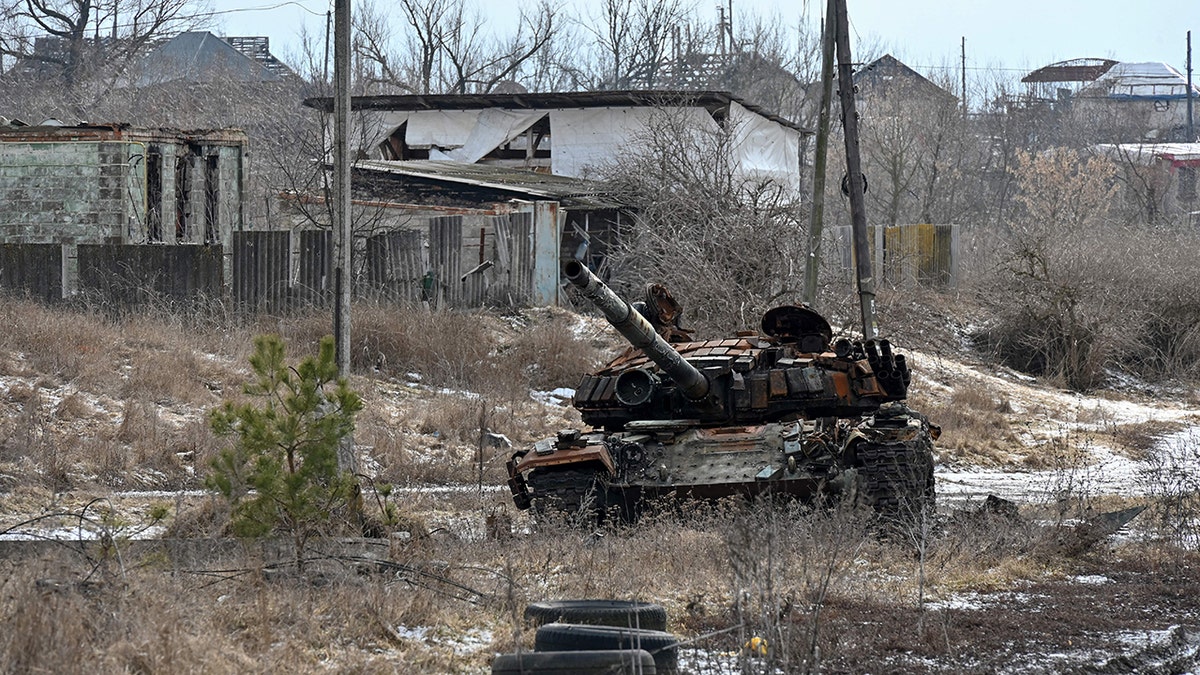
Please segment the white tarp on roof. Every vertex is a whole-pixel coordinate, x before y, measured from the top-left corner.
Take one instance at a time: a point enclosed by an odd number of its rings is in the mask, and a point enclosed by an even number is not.
[[[494,108],[479,110],[445,110],[391,111],[372,114],[366,122],[370,129],[366,136],[372,139],[365,149],[370,158],[383,159],[379,146],[407,121],[404,140],[409,148],[430,150],[430,159],[474,163],[498,147],[508,142],[525,131],[546,113],[542,111],[517,111]]]
[[[474,163],[527,130],[545,115],[550,115],[552,174],[582,178],[589,170],[612,164],[645,143],[647,130],[671,116],[670,124],[692,130],[703,145],[704,138],[725,132],[704,107],[679,107],[628,106],[545,110],[516,110],[497,108],[477,110],[429,110],[382,112],[369,115],[365,137],[371,139],[365,150],[370,158],[384,159],[379,146],[407,122],[404,141],[410,148],[430,150],[430,159]],[[733,133],[731,161],[745,180],[771,179],[798,192],[799,188],[800,132],[751,111],[737,102],[730,102],[729,121]]]
[[[496,108],[479,111],[476,122],[461,147],[445,152],[431,150],[430,160],[450,160],[465,163],[474,163],[502,145],[507,143],[524,132],[547,113],[543,111],[516,111]]]
[[[781,125],[748,110],[737,102],[731,102],[730,118],[734,126],[734,164],[742,170],[745,178],[771,179],[796,191],[800,191],[799,171],[800,132]]]
[[[553,110],[550,114],[552,146],[552,174],[583,178],[588,169],[610,165],[645,142],[644,135],[658,117],[684,115],[688,127],[699,132],[714,132],[718,129],[716,121],[702,108],[648,107],[628,107],[624,108],[589,108]]]
[[[1120,98],[1155,99],[1187,98],[1187,79],[1169,64],[1158,62],[1145,62],[1143,63],[1118,63],[1098,78],[1094,82],[1081,90],[1079,95],[1084,97],[1093,96]],[[1193,86],[1194,90],[1200,94],[1200,89]]]
[[[702,145],[706,136],[725,132],[704,108],[678,107],[664,108],[632,107],[554,110],[551,114],[553,153],[552,172],[559,175],[582,177],[589,168],[610,164],[646,142],[645,135],[651,125],[662,121],[664,115],[674,116],[670,124],[693,130]],[[733,132],[731,161],[744,179],[757,180],[769,179],[798,191],[800,133],[752,112],[736,102],[731,102],[730,116]]]
[[[479,121],[481,110],[423,110],[408,112],[408,124],[405,139],[408,146],[414,148],[433,148],[450,149],[463,147]]]

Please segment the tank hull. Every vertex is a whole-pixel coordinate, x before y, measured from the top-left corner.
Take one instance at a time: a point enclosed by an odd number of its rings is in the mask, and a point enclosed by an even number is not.
[[[832,418],[754,425],[696,428],[687,420],[634,422],[623,432],[566,430],[539,450],[518,452],[510,463],[510,475],[523,478],[510,483],[516,503],[531,506],[539,513],[555,511],[573,515],[613,512],[634,519],[648,504],[665,499],[711,499],[768,494],[807,499],[822,497],[848,498],[892,516],[934,509],[932,432],[925,417],[901,405],[892,404],[857,420]]]

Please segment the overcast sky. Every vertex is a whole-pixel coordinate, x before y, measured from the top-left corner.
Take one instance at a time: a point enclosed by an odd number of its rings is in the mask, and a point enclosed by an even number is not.
[[[1163,61],[1183,71],[1186,63],[1186,31],[1194,31],[1196,69],[1200,70],[1200,0],[847,0],[852,30],[852,50],[857,54],[864,48],[890,52],[921,72],[958,65],[962,40],[965,36],[968,69],[1005,68],[1025,72],[1055,61],[1083,57],[1101,57],[1130,62]],[[219,31],[227,35],[266,35],[271,38],[272,50],[285,58],[296,51],[302,23],[315,35],[324,32],[325,12],[333,6],[331,0],[212,0]],[[826,3],[821,0],[732,0],[735,17],[746,12],[776,14],[789,23],[805,19],[816,23]],[[477,0],[482,10],[501,26],[522,0]],[[694,4],[699,15],[715,22],[719,0],[700,0]],[[587,7],[587,0],[563,0],[572,7]]]

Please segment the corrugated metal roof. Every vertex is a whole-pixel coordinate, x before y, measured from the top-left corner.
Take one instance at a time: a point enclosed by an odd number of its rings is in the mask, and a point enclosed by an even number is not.
[[[619,204],[603,192],[596,183],[579,179],[486,164],[467,164],[450,161],[418,160],[405,161],[359,160],[353,164],[355,169],[372,171],[495,190],[523,197],[530,197],[576,204],[593,208],[620,208]]]
[[[351,97],[351,110],[392,110],[401,111],[478,109],[493,108],[547,110],[565,108],[618,107],[697,106],[718,114],[728,109],[730,102],[736,102],[751,111],[786,127],[808,134],[813,132],[727,92],[711,91],[655,90],[611,91],[504,94],[426,95],[396,95]],[[304,99],[304,106],[328,112],[332,111],[334,99],[326,97]]]
[[[1160,62],[1147,62],[1143,63],[1118,63],[1102,75],[1092,84],[1080,90],[1078,97],[1160,100],[1181,99],[1187,98],[1187,82],[1185,77],[1170,65]],[[1193,86],[1193,97],[1200,97],[1200,88]]]

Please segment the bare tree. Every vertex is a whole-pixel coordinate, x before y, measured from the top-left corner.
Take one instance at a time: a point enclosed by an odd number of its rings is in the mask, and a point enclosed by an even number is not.
[[[42,66],[38,69],[43,77],[47,71],[60,79],[71,91],[96,72],[119,73],[155,39],[199,25],[197,15],[204,6],[195,0],[3,0],[0,10],[0,47],[4,55]]]
[[[692,7],[679,0],[602,0],[596,14],[581,20],[584,29],[594,37],[592,58],[588,67],[595,88],[610,89],[652,88],[657,86],[659,72],[664,59],[668,56],[671,43],[677,27],[694,24]]]
[[[632,146],[638,148],[603,171],[613,194],[637,211],[637,221],[623,237],[613,264],[615,282],[629,286],[649,280],[661,280],[687,301],[687,319],[700,329],[727,330],[752,324],[787,291],[787,280],[798,277],[797,261],[802,264],[798,195],[784,185],[743,174],[735,162],[733,147],[738,132],[731,121],[723,127],[706,129],[681,110],[661,109]]]
[[[477,9],[463,0],[401,0],[398,4],[404,24],[402,30],[392,26],[391,12],[368,2],[356,15],[356,52],[363,75],[370,84],[410,93],[486,93],[522,72],[527,64],[549,49],[559,29],[558,8],[544,0],[531,10],[522,9],[517,29],[509,35],[497,34]]]

